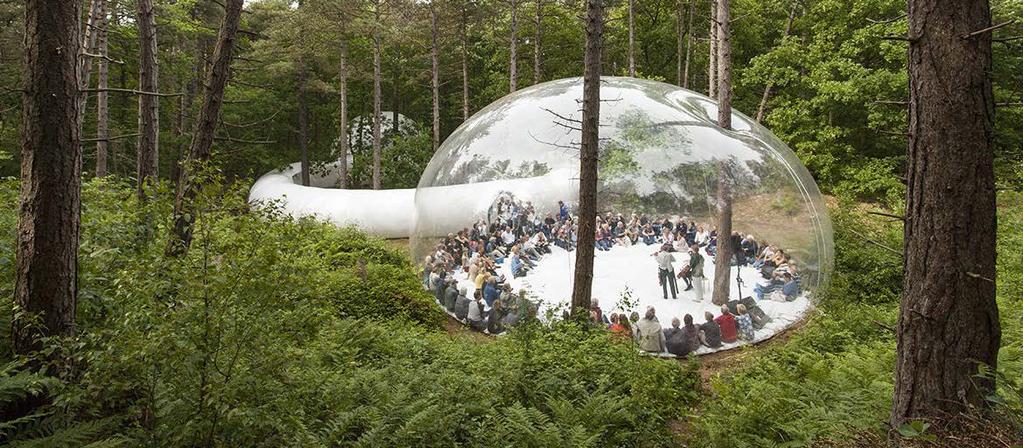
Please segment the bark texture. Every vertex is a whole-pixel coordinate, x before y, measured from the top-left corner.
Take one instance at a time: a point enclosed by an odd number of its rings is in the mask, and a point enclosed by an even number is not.
[[[712,302],[718,305],[727,303],[730,294],[731,270],[731,261],[736,248],[733,247],[731,236],[732,230],[732,160],[724,160],[719,163],[717,199],[718,215],[717,252],[715,258],[715,275]],[[716,25],[717,32],[716,47],[718,52],[716,59],[717,75],[718,125],[725,129],[731,129],[731,99],[732,95],[731,70],[730,21],[729,0],[717,0]]]
[[[543,0],[535,0],[535,16],[534,21],[535,23],[534,45],[534,71],[533,75],[534,79],[534,84],[539,84],[542,79],[542,30],[543,8]]]
[[[468,47],[468,7],[467,3],[463,2],[462,7],[462,14],[460,26],[461,50],[462,80],[462,108],[463,122],[469,118],[470,105],[469,78],[469,73],[468,64],[469,60]]]
[[[372,129],[373,139],[372,146],[373,156],[372,179],[372,188],[376,190],[381,189],[381,82],[381,39],[379,30],[381,14],[379,0],[375,4],[375,14],[376,22],[374,25],[372,33],[373,45],[373,112]]]
[[[77,254],[79,235],[81,157],[79,119],[79,55],[80,2],[64,0],[26,0],[25,5],[25,57],[23,70],[21,174],[21,184],[16,244],[15,304],[28,314],[38,318],[39,325],[29,325],[29,319],[18,313],[14,315],[12,332],[15,353],[26,354],[41,348],[39,341],[42,336],[74,336],[77,292]]]
[[[152,95],[138,95],[138,145],[136,165],[136,176],[138,184],[138,195],[140,199],[146,199],[145,185],[158,176],[159,131],[159,97]],[[156,28],[153,0],[137,0],[137,21],[140,49],[139,90],[146,92],[158,92],[158,70]]]
[[[718,51],[717,45],[718,41],[718,33],[717,22],[718,6],[716,1],[712,0],[710,10],[709,50],[708,75],[708,96],[715,99],[717,95],[717,75],[718,69],[717,65]]]
[[[755,121],[760,124],[765,116],[768,101],[772,93],[773,86],[773,82],[769,81],[766,85],[756,113]],[[794,3],[790,10],[781,41],[778,45],[783,45],[786,39],[791,33],[792,27],[796,12],[796,6]]]
[[[308,145],[309,138],[308,123],[308,108],[306,96],[306,83],[307,75],[304,68],[304,64],[300,62],[303,66],[299,74],[299,79],[297,96],[298,110],[299,143],[300,149],[300,175],[302,186],[310,186],[310,169]]]
[[[340,98],[338,150],[339,152],[339,187],[343,189],[348,188],[349,169],[348,164],[349,140],[348,129],[348,45],[346,40],[342,40],[339,50],[339,56],[340,60],[339,67],[339,88]]]
[[[509,68],[509,86],[510,92],[515,92],[517,89],[517,35],[518,31],[517,14],[518,5],[517,0],[510,0],[510,9],[511,19],[509,45],[510,45]]]
[[[108,174],[109,138],[109,94],[105,91],[109,86],[109,63],[107,59],[108,53],[108,35],[107,28],[109,24],[107,13],[106,0],[97,0],[98,8],[96,52],[99,57],[97,64],[97,119],[96,130],[97,134],[96,151],[96,160],[95,177],[104,177]]]
[[[603,40],[603,0],[586,0],[586,41],[584,61],[584,81],[580,157],[580,179],[578,241],[572,298],[572,313],[574,317],[583,318],[588,317],[592,294],[593,267],[595,238],[596,202],[599,132],[601,59]]]
[[[628,47],[627,51],[628,63],[628,76],[632,77],[636,77],[635,50],[635,38],[634,17],[635,9],[634,0],[628,0],[627,4],[628,38]]]
[[[212,60],[204,84],[203,101],[195,127],[187,158],[180,168],[174,206],[174,222],[166,252],[169,256],[180,256],[187,252],[191,243],[196,210],[194,201],[202,185],[193,178],[195,171],[210,160],[212,147],[223,101],[224,91],[228,81],[230,65],[232,61],[242,8],[244,0],[226,0],[224,18],[220,28]]]
[[[439,82],[439,59],[438,36],[438,17],[436,7],[432,1],[430,5],[431,29],[431,81],[432,103],[432,147],[435,152],[440,144],[440,105]]]
[[[908,419],[938,417],[964,410],[968,406],[984,407],[985,397],[995,389],[993,380],[977,377],[978,363],[995,369],[1000,340],[999,314],[995,298],[996,218],[992,144],[994,108],[991,79],[992,59],[990,31],[975,33],[991,26],[990,7],[986,0],[910,0],[908,12],[910,42],[908,68],[910,81],[908,166],[904,248],[904,287],[897,330],[897,359],[891,424],[895,429]]]

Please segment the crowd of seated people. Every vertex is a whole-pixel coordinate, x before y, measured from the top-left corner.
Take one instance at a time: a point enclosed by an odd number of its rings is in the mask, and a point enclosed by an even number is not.
[[[576,246],[578,226],[567,204],[558,200],[557,211],[541,215],[531,202],[524,202],[502,195],[490,209],[490,223],[482,219],[456,233],[448,234],[423,261],[423,286],[435,293],[436,300],[455,317],[481,332],[500,333],[530,307],[523,291],[515,295],[500,268],[505,265],[513,278],[526,276],[555,245],[571,252]],[[595,249],[608,252],[613,246],[658,245],[662,251],[697,251],[713,257],[717,249],[718,232],[688,219],[650,217],[645,214],[633,214],[627,218],[622,214],[609,212],[597,217]],[[754,289],[755,298],[782,301],[794,300],[800,293],[798,274],[789,254],[776,246],[760,242],[752,235],[743,236],[734,231],[730,237],[735,251],[732,264],[751,266],[761,274]],[[601,322],[616,333],[640,335],[646,326],[647,337],[636,340],[648,349],[661,344],[674,346],[672,353],[680,351],[678,341],[680,332],[669,331],[677,328],[686,334],[686,341],[700,340],[702,344],[712,347],[735,340],[736,331],[708,328],[715,325],[721,327],[723,319],[728,327],[752,328],[743,317],[752,303],[740,308],[734,306],[730,312],[701,325],[692,322],[692,316],[686,316],[663,335],[654,338],[650,321],[656,318],[623,315],[601,316]],[[461,286],[455,278],[455,272],[463,273],[468,280]],[[692,277],[686,277],[687,290],[692,288]]]
[[[594,300],[591,318],[595,324],[605,326],[613,334],[634,342],[641,351],[661,355],[668,354],[683,358],[704,346],[714,350],[729,344],[755,341],[755,331],[761,329],[770,320],[764,314],[751,312],[745,304],[735,300],[721,307],[720,315],[716,317],[710,312],[704,313],[705,323],[697,324],[692,315],[686,314],[680,319],[673,316],[670,328],[662,328],[654,307],[648,307],[642,319],[638,312],[633,311],[630,315],[613,313],[609,317],[603,316]]]

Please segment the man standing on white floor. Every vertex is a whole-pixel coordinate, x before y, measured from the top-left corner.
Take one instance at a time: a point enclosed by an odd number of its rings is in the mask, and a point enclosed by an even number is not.
[[[705,293],[705,285],[706,279],[704,273],[704,257],[699,253],[700,245],[694,244],[689,247],[689,274],[692,280],[692,284],[695,290],[695,296],[694,301],[699,302],[703,301]]]
[[[669,243],[665,243],[655,255],[659,270],[658,277],[662,288],[664,299],[668,300],[668,290],[670,286],[672,299],[677,299],[677,286],[673,264],[676,260],[671,252],[672,247]]]

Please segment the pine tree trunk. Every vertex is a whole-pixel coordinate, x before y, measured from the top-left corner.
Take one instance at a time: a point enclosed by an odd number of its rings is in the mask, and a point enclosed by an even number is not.
[[[510,92],[515,92],[517,89],[517,33],[518,29],[517,18],[517,0],[511,0],[510,5],[511,20],[510,31],[510,42],[509,77],[509,83]]]
[[[82,39],[80,45],[80,55],[77,63],[79,72],[79,85],[80,87],[78,125],[80,129],[83,128],[88,94],[84,91],[90,87],[93,57],[88,54],[95,53],[99,30],[97,24],[100,18],[100,14],[101,0],[92,0],[90,3],[89,14],[83,28],[80,32]]]
[[[96,33],[97,39],[96,49],[99,57],[97,70],[98,74],[97,87],[97,119],[96,130],[97,134],[96,151],[96,162],[95,177],[105,177],[108,173],[109,137],[109,94],[105,91],[109,86],[109,64],[106,58],[108,54],[108,35],[107,28],[109,24],[107,16],[106,0],[97,0],[99,16]]]
[[[436,8],[432,2],[430,3],[431,23],[431,79],[432,101],[432,147],[435,152],[439,146],[440,142],[440,105],[439,82],[439,59],[438,36],[438,21]]]
[[[689,3],[687,24],[686,31],[685,60],[683,68],[682,81],[681,86],[687,89],[689,88],[691,53],[693,34],[693,27],[694,5],[696,0],[690,0]]]
[[[534,84],[539,84],[542,80],[542,29],[543,7],[543,0],[535,0],[535,24],[534,47]]]
[[[339,187],[343,189],[348,188],[349,169],[348,164],[349,143],[348,128],[348,61],[348,45],[346,40],[342,40],[339,50],[340,61],[339,68],[340,87],[339,85],[340,99],[339,142],[338,146],[339,150]]]
[[[980,31],[991,27],[990,9],[987,0],[910,0],[908,12],[909,34],[909,132],[907,197],[904,230],[904,286],[897,329],[897,356],[894,399],[890,422],[894,429],[910,419],[947,417],[971,407],[986,407],[985,397],[994,392],[994,379],[976,376],[980,364],[994,372],[1000,343],[999,314],[996,299],[996,211],[992,148],[994,109],[991,77],[992,55],[990,31]]]
[[[25,355],[42,348],[40,338],[50,336],[67,337],[74,336],[77,292],[77,255],[79,236],[81,154],[79,120],[79,88],[78,65],[81,49],[79,45],[80,5],[78,1],[54,0],[26,0],[25,5],[25,60],[23,68],[21,178],[17,232],[14,302],[26,315],[15,313],[12,322],[13,346],[17,354]],[[30,323],[29,315],[39,319],[37,325]]]
[[[685,45],[685,38],[686,34],[684,24],[685,17],[684,14],[684,8],[682,0],[677,0],[676,7],[676,58],[677,62],[676,67],[676,84],[683,87],[683,69]]]
[[[303,186],[310,186],[310,173],[308,143],[309,138],[308,125],[308,109],[306,97],[306,75],[304,67],[300,71],[299,77],[300,77],[297,95],[298,111],[299,140],[300,154],[300,172],[301,182]]]
[[[136,170],[139,199],[146,200],[145,186],[156,178],[158,174],[159,128],[159,96],[142,94],[138,96],[138,123],[139,133]],[[158,70],[156,28],[153,0],[137,0],[137,21],[140,49],[139,90],[154,93],[158,91]]]
[[[727,303],[730,292],[731,270],[731,260],[736,249],[732,243],[732,207],[733,199],[732,182],[732,160],[723,160],[719,164],[717,201],[718,215],[717,252],[715,258],[715,275],[712,302],[718,305]],[[718,84],[717,92],[718,112],[718,125],[725,129],[732,129],[731,118],[732,114],[731,105],[732,90],[731,81],[731,60],[729,0],[717,0],[717,54]]]
[[[627,6],[628,12],[628,76],[632,77],[636,77],[635,50],[634,8],[634,0],[628,0]]]
[[[373,189],[377,190],[381,189],[381,39],[379,33],[379,25],[381,14],[379,0],[375,4],[375,11],[376,23],[372,32],[373,46],[373,113],[372,128],[373,140],[372,144],[373,156],[372,183]]]
[[[467,7],[463,2],[461,26],[460,25],[461,43],[462,85],[462,107],[463,121],[468,121],[470,108],[469,75],[468,62],[469,54],[468,56]]]
[[[572,298],[572,315],[580,320],[588,317],[592,296],[593,267],[595,239],[596,201],[599,133],[601,58],[603,43],[603,0],[587,0],[586,15],[586,41],[584,63],[584,83],[580,159],[580,178],[578,240]]]
[[[717,96],[718,79],[717,78],[718,69],[717,65],[718,51],[717,45],[718,41],[718,33],[717,22],[718,6],[716,0],[711,0],[710,21],[709,42],[708,85],[708,96],[715,100]]]
[[[179,256],[187,253],[191,243],[196,211],[194,201],[202,185],[191,177],[194,171],[210,160],[212,147],[223,101],[224,91],[228,82],[230,66],[233,57],[235,40],[238,30],[244,0],[225,0],[225,15],[219,31],[216,45],[204,84],[203,101],[195,127],[186,161],[182,164],[177,182],[174,210],[174,222],[166,252],[170,256]]]
[[[763,120],[766,110],[767,103],[772,93],[773,85],[772,81],[768,81],[766,85],[756,113],[755,121],[760,124]],[[781,41],[779,45],[783,45],[786,39],[791,33],[792,27],[796,12],[796,6],[794,3],[790,10],[790,11]]]

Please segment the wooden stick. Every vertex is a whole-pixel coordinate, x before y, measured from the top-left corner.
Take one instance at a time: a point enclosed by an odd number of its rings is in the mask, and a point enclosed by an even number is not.
[[[1003,27],[1011,24],[1015,22],[1015,19],[1008,21],[979,30],[966,34],[960,36],[961,38],[966,39],[974,37]]]

